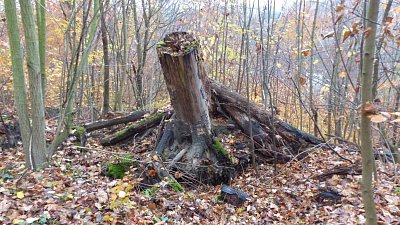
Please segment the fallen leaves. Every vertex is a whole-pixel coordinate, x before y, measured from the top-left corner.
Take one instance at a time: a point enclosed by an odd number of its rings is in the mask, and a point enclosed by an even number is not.
[[[76,221],[85,221],[96,224],[116,224],[120,223],[141,224],[186,224],[190,223],[201,224],[225,224],[229,222],[234,224],[306,224],[327,223],[356,224],[364,221],[359,183],[360,175],[335,175],[324,180],[319,180],[312,177],[330,169],[347,164],[328,151],[317,150],[299,162],[294,161],[281,165],[260,165],[258,178],[252,170],[245,171],[232,181],[231,186],[250,195],[252,199],[239,208],[219,201],[220,187],[199,186],[193,189],[188,188],[182,193],[175,192],[169,186],[161,183],[150,193],[135,188],[135,184],[142,182],[130,174],[121,179],[112,180],[102,175],[100,163],[112,157],[99,151],[82,153],[71,145],[56,154],[52,166],[41,172],[30,173],[22,178],[17,190],[12,178],[3,181],[0,185],[0,223],[38,223],[42,220],[49,224],[53,221],[62,224],[70,224]],[[388,173],[385,164],[385,173],[381,173],[383,167],[378,160],[377,167],[381,181],[377,188],[377,208],[380,221],[395,224],[399,222],[399,195],[395,190],[396,185],[390,169]],[[332,187],[343,195],[341,203],[334,204],[327,202],[319,203],[314,200],[320,186]],[[7,164],[15,163],[18,170],[10,170],[10,175],[17,177],[23,170],[23,156],[16,163],[14,159],[16,152],[0,153],[0,159]],[[230,151],[235,151],[235,144],[241,138],[231,134],[222,141]],[[346,157],[354,160],[359,158],[359,154],[348,150],[344,147],[334,149]],[[379,116],[396,118],[400,116],[399,112],[377,112]],[[157,160],[144,151],[143,156],[137,156],[152,160]],[[176,172],[174,177],[184,179],[185,175],[181,172]],[[146,171],[150,175],[155,172],[150,169]],[[126,148],[117,150],[126,153]],[[243,150],[248,150],[245,145]]]

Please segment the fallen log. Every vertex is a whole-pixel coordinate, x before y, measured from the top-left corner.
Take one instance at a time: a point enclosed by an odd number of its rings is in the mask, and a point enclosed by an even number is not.
[[[112,126],[136,121],[143,118],[143,117],[146,113],[150,113],[147,111],[136,111],[127,116],[106,120],[96,121],[92,123],[86,124],[83,127],[85,128],[86,132],[90,132],[104,128],[106,128]]]
[[[158,125],[162,120],[166,112],[158,112],[148,117],[143,119],[135,124],[131,125],[124,129],[107,136],[100,140],[100,142],[103,146],[107,146],[115,144],[128,139],[135,136],[137,134],[144,132],[149,129],[153,127]]]
[[[303,149],[315,145],[324,143],[322,140],[312,135],[298,129],[280,119],[276,116],[262,109],[262,107],[253,102],[249,103],[251,117],[261,125],[263,129],[258,128],[257,122],[252,126],[259,135],[254,135],[256,142],[260,143],[260,139],[263,139],[265,143],[272,144],[272,140],[275,139],[275,144],[279,146],[283,145],[289,147],[293,152],[295,154],[299,153]],[[248,123],[247,113],[248,102],[246,98],[239,94],[220,84],[208,78],[208,84],[211,89],[213,97],[217,99],[222,107],[238,124],[242,123],[241,129],[248,135]]]

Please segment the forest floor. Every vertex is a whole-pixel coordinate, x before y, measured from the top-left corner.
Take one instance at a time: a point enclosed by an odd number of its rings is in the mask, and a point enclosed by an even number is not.
[[[104,163],[115,161],[129,153],[142,163],[160,160],[151,154],[155,139],[154,135],[150,135],[139,142],[135,141],[110,147],[102,147],[95,138],[89,139],[85,149],[77,147],[77,143],[70,139],[64,143],[63,147],[53,156],[50,167],[38,172],[26,171],[21,147],[0,150],[0,224],[7,224],[361,224],[365,221],[359,182],[362,176],[357,171],[346,175],[318,176],[345,167],[350,168],[350,164],[328,150],[319,148],[311,149],[308,156],[304,159],[283,164],[261,164],[258,169],[259,175],[249,168],[239,175],[229,185],[250,195],[250,199],[241,206],[233,206],[219,199],[220,186],[208,186],[199,184],[194,181],[185,183],[183,192],[174,191],[165,181],[146,191],[139,189],[138,184],[142,181],[132,172],[121,179],[112,179],[102,174]],[[399,175],[394,172],[393,164],[376,159],[378,179],[375,183],[374,191],[378,217],[380,224],[400,224],[400,192]],[[241,132],[234,132],[220,137],[221,141],[229,152],[236,151],[235,146],[245,140]],[[355,162],[360,160],[360,153],[347,146],[335,147],[341,155]],[[338,192],[342,196],[324,199],[320,195],[324,187]]]

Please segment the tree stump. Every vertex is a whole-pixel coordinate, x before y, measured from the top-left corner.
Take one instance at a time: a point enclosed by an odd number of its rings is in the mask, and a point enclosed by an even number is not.
[[[174,115],[172,123],[173,139],[170,145],[166,146],[163,152],[163,156],[166,161],[170,160],[174,164],[173,168],[183,171],[194,178],[204,183],[215,183],[228,182],[234,175],[234,170],[231,166],[230,159],[220,149],[216,148],[211,131],[211,123],[208,109],[209,101],[209,94],[204,86],[206,78],[206,74],[202,62],[199,46],[199,42],[193,38],[193,36],[185,32],[176,32],[168,35],[162,41],[158,43],[157,50],[158,55],[173,108],[174,108]]]

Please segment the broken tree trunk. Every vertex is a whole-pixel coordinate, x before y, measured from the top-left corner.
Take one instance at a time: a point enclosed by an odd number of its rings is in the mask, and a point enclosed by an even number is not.
[[[252,123],[254,135],[254,141],[259,145],[258,148],[263,148],[264,152],[271,156],[277,153],[282,154],[282,151],[277,152],[267,148],[267,145],[275,144],[276,145],[271,147],[283,147],[289,149],[284,149],[288,156],[301,153],[304,148],[323,143],[322,140],[312,135],[302,131],[281,120],[276,116],[262,109],[262,107],[252,102],[250,104],[250,112],[252,119]],[[221,107],[241,128],[244,133],[249,134],[249,119],[247,113],[247,107],[248,103],[246,98],[224,86],[208,78],[208,84],[212,91],[213,99],[216,99]],[[278,155],[279,158],[284,157],[284,162],[288,159],[283,155]]]
[[[166,112],[158,112],[148,117],[143,119],[135,124],[131,125],[124,129],[114,133],[100,140],[100,143],[104,146],[112,145],[128,139],[133,137],[137,134],[144,132],[153,127],[157,126],[162,120]]]
[[[140,119],[142,119],[145,114],[149,112],[147,111],[136,111],[127,116],[124,117],[114,118],[115,119],[97,121],[89,124],[85,124],[83,127],[85,128],[86,132],[90,132],[104,128],[105,128],[116,125],[125,123],[134,122]]]
[[[184,171],[189,175],[203,182],[210,183],[215,183],[228,182],[234,175],[234,169],[230,167],[231,163],[229,158],[216,149],[213,144],[214,140],[211,131],[211,123],[208,110],[208,94],[203,84],[206,79],[206,74],[203,67],[198,42],[189,34],[185,32],[175,32],[166,36],[163,41],[158,44],[157,50],[159,59],[163,72],[165,80],[175,114],[172,127],[174,141],[170,146],[166,146],[163,156],[172,161],[175,168]]]

